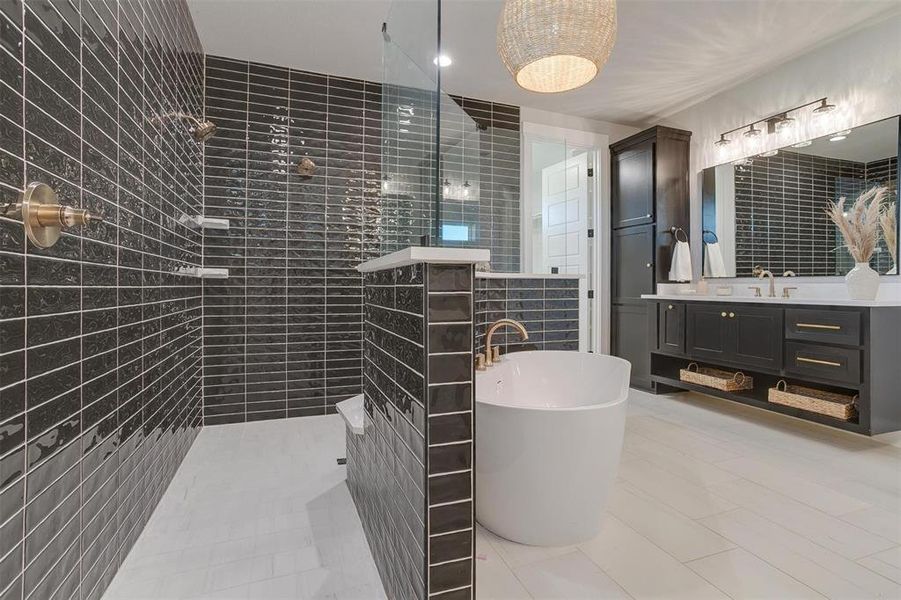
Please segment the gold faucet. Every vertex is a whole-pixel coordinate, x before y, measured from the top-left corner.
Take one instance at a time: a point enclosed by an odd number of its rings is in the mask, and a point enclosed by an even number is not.
[[[752,274],[760,279],[764,279],[765,277],[769,277],[769,284],[768,297],[772,298],[776,298],[775,286],[775,282],[774,277],[771,271],[763,269],[759,264],[753,268]]]
[[[519,332],[521,340],[525,341],[529,338],[527,330],[522,323],[508,318],[504,318],[496,321],[488,327],[485,338],[485,354],[479,353],[476,358],[476,366],[477,370],[484,370],[492,365],[500,359],[499,347],[492,347],[492,339],[495,332],[500,328],[505,326],[509,326],[515,328]]]

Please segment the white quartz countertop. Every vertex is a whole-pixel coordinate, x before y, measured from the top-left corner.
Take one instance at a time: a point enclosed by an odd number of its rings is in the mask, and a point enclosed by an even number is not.
[[[361,272],[369,272],[405,266],[418,263],[441,264],[462,264],[484,262],[490,261],[490,250],[486,249],[454,248],[426,247],[409,247],[399,251],[362,263],[356,269]]]
[[[581,279],[586,276],[579,274],[564,274],[534,273],[515,273],[493,272],[480,272],[476,271],[476,278],[493,279]]]
[[[788,299],[780,297],[773,298],[763,297],[759,298],[751,296],[725,296],[670,293],[672,294],[643,294],[641,299],[656,300],[692,301],[727,303],[743,303],[766,304],[795,305],[840,306],[867,307],[890,307],[901,306],[901,299],[879,299],[872,301],[863,301],[840,298],[825,298],[793,297]]]

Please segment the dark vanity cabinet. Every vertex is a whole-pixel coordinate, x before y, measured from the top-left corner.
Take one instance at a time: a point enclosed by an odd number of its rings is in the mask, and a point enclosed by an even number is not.
[[[697,357],[744,366],[776,368],[781,363],[782,349],[781,339],[782,321],[782,312],[759,307],[736,304],[725,305],[702,303],[691,303],[684,308],[687,314],[686,341],[687,352]]]
[[[681,300],[650,300],[649,328],[653,330],[654,347],[650,353],[651,380],[657,385],[672,389],[689,389],[861,433],[872,434],[901,430],[901,369],[897,365],[901,350],[901,307],[839,307]],[[791,384],[857,396],[857,415],[853,421],[845,421],[795,408],[768,402],[768,390],[783,379]],[[692,362],[725,370],[740,371],[755,378],[755,389],[738,392],[723,392],[681,381],[678,374]]]
[[[666,281],[675,239],[671,231],[674,226],[689,232],[689,184],[688,177],[690,132],[659,126],[641,132],[611,145],[611,221],[612,225],[611,312],[611,353],[632,362],[632,386],[654,391],[656,386],[651,379],[649,354],[656,341],[656,329],[646,317],[647,306],[640,296],[654,293],[657,283]]]

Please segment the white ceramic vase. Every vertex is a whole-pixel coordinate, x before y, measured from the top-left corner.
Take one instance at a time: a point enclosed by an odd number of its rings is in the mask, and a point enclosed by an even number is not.
[[[859,262],[847,274],[845,278],[850,298],[854,300],[875,300],[880,283],[880,277],[878,273],[870,267],[868,263],[864,262]]]

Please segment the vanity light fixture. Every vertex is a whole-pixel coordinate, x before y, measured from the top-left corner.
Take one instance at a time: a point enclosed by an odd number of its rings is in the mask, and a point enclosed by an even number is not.
[[[749,126],[748,130],[743,133],[744,137],[751,139],[758,138],[761,134],[761,130],[756,128],[753,123]]]
[[[833,112],[837,107],[833,104],[828,103],[827,98],[822,98],[820,102],[820,105],[811,112],[816,115],[824,115]]]
[[[793,148],[801,148],[809,146],[813,143],[811,140],[805,140],[792,145]]]
[[[840,141],[846,139],[848,135],[852,131],[848,130],[843,130],[845,131],[838,132],[832,136],[829,140],[831,142],[835,142]]]
[[[386,175],[382,178],[382,182],[381,186],[383,191],[388,191],[389,187],[389,183],[390,179],[388,175]]]
[[[464,182],[462,194],[464,198],[468,198],[469,197],[471,185],[468,180]]]
[[[795,118],[785,115],[779,119],[775,121],[774,127],[776,132],[782,132],[787,131],[795,126],[796,122]]]
[[[451,182],[446,177],[443,182],[443,192],[445,196],[449,195],[451,187]]]
[[[725,136],[744,130],[743,135],[750,140],[758,138],[765,132],[756,125],[765,124],[767,134],[781,133],[795,127],[798,123],[798,117],[790,115],[808,107],[816,105],[813,111],[813,115],[820,115],[835,110],[836,106],[829,103],[827,98],[823,97],[803,104],[731,129],[720,134],[720,138],[714,142],[715,146],[721,148],[728,144],[730,140]]]

